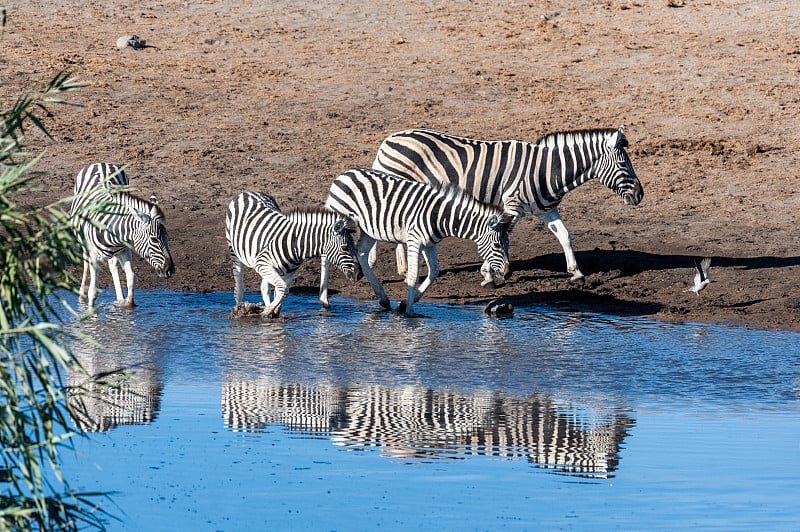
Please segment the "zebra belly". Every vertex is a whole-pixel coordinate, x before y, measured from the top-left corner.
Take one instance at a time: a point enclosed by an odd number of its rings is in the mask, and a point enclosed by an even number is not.
[[[251,261],[242,261],[244,265],[259,272],[262,276],[264,272],[271,270],[275,271],[282,277],[292,274],[300,267],[301,263],[297,263],[278,259],[271,253],[265,252],[255,256]]]

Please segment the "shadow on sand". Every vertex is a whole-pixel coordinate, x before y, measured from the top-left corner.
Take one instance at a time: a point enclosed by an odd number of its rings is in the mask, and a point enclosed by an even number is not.
[[[499,299],[517,306],[527,304],[546,304],[569,310],[610,312],[618,315],[631,316],[656,314],[666,307],[662,302],[621,299],[610,294],[602,294],[578,286],[561,289],[506,295]],[[588,278],[598,274],[606,279],[632,277],[648,271],[659,270],[685,270],[691,268],[702,256],[673,254],[666,255],[628,250],[594,250],[576,252],[576,259]],[[552,253],[524,260],[511,261],[512,272],[511,285],[515,278],[563,278],[567,287],[564,256],[560,253]],[[748,270],[800,266],[800,257],[730,257],[712,256],[712,266]],[[454,272],[476,271],[479,266],[478,262],[461,265],[448,271]],[[487,297],[473,299],[468,302],[485,304],[498,298]],[[544,275],[533,273],[542,270],[553,273]],[[602,286],[603,280],[593,287]]]

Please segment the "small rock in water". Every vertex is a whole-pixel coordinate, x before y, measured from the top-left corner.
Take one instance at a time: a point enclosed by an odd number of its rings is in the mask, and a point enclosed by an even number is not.
[[[141,49],[147,46],[145,40],[135,35],[125,35],[118,38],[116,42],[117,48],[121,50],[129,47],[135,49]]]
[[[489,315],[498,316],[513,316],[513,304],[502,298],[498,298],[489,302],[484,308],[484,312]]]
[[[239,319],[249,317],[259,317],[264,308],[261,305],[247,302],[240,302],[235,305],[229,316],[230,319]]]

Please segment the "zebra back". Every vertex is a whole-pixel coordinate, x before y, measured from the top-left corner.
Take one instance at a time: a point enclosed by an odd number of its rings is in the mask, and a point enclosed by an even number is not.
[[[108,191],[113,187],[121,187],[129,185],[129,179],[126,173],[120,166],[109,163],[95,163],[84,166],[77,174],[73,190],[73,199],[71,208],[71,212],[74,213],[81,207],[87,204],[94,197],[90,192],[99,190]]]
[[[445,184],[430,184],[412,181],[372,169],[352,169],[338,176],[331,186],[325,206],[342,214],[354,216],[361,230],[378,240],[400,243],[404,243],[409,229],[416,229],[435,242],[450,236],[476,240],[491,226],[498,224],[503,217],[503,212],[499,207],[478,200],[461,189]]]
[[[461,137],[426,129],[414,129],[398,132],[387,137],[380,146],[373,167],[412,180],[428,183],[449,183],[463,189],[484,202],[503,204],[506,210],[520,216],[530,213],[541,213],[557,207],[566,193],[592,178],[597,178],[631,204],[638,204],[644,194],[624,148],[628,145],[622,128],[585,130],[551,133],[532,143],[516,140],[487,141]]]

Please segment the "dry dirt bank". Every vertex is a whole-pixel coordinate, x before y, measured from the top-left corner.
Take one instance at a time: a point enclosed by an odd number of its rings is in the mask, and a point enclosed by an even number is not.
[[[589,284],[581,290],[569,288],[559,244],[535,218],[521,222],[512,237],[513,278],[503,289],[493,293],[478,287],[478,258],[471,244],[452,240],[442,244],[442,275],[427,296],[457,303],[487,300],[498,295],[657,318],[727,322],[800,330],[799,134],[800,16],[795,1],[517,2],[399,0],[395,2],[183,1],[124,2],[120,0],[82,2],[33,0],[9,5],[9,21],[2,40],[2,97],[7,107],[22,89],[40,86],[63,68],[90,84],[71,98],[82,107],[59,108],[48,122],[56,142],[33,136],[30,141],[47,151],[39,167],[48,172],[45,192],[22,199],[31,205],[69,194],[76,171],[87,162],[104,160],[127,164],[132,182],[147,195],[156,191],[166,211],[178,273],[165,284],[177,290],[231,290],[223,230],[225,204],[240,190],[264,190],[276,196],[283,206],[322,203],[332,177],[349,167],[370,165],[380,141],[392,131],[420,125],[481,138],[535,138],[559,130],[627,125],[631,157],[646,192],[643,204],[630,208],[595,181],[566,196],[561,210]],[[712,256],[712,285],[698,297],[682,290],[690,283],[694,257]],[[154,47],[120,51],[114,46],[118,37],[133,32]],[[344,294],[372,298],[366,282],[351,287],[337,274],[333,285]],[[305,265],[295,287],[315,287],[318,264]],[[138,262],[141,284],[154,287],[162,282]],[[394,279],[388,246],[378,275]],[[402,282],[386,284],[392,298],[403,297]]]

